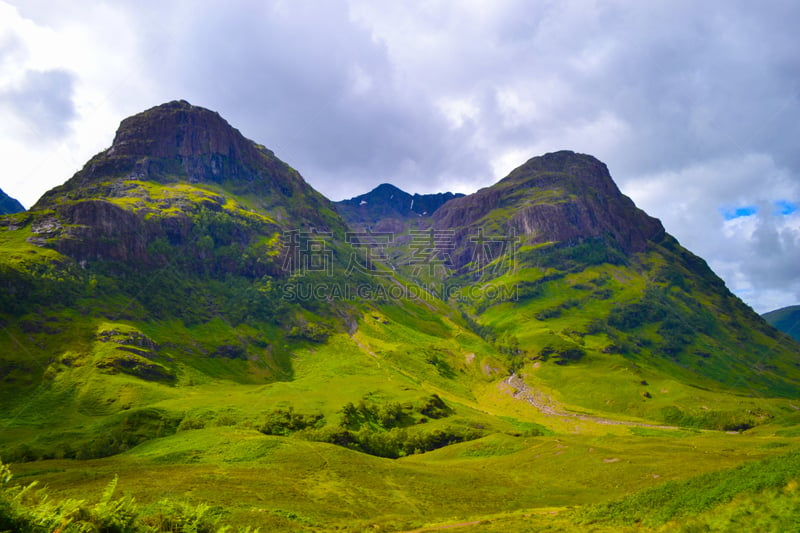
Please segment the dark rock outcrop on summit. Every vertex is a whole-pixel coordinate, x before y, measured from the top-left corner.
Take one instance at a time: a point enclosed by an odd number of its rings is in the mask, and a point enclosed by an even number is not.
[[[13,198],[9,196],[4,192],[0,189],[0,215],[11,214],[17,213],[25,211],[24,206],[20,202]]]
[[[458,267],[470,260],[467,252],[458,253],[469,236],[481,228],[487,231],[508,233],[512,232],[528,245],[547,243],[570,244],[593,238],[611,239],[614,245],[627,253],[641,252],[647,248],[648,242],[661,240],[665,235],[664,228],[658,219],[651,217],[636,207],[632,200],[621,193],[612,179],[605,164],[593,157],[568,151],[562,151],[533,158],[513,171],[504,179],[471,195],[450,201],[433,215],[435,228],[441,230],[455,230],[456,250],[455,259]]]
[[[113,177],[162,181],[179,176],[190,182],[218,182],[234,180],[253,182],[258,180],[260,168],[265,162],[273,163],[271,170],[278,170],[276,178],[284,178],[285,170],[275,160],[273,153],[248,140],[226,122],[218,113],[192,105],[184,101],[175,101],[152,108],[123,120],[118,129],[111,147],[90,160],[85,167],[63,186],[46,193],[36,206],[64,192]],[[291,190],[291,180],[280,179],[280,185]]]
[[[234,194],[258,196],[260,207],[272,210],[278,220],[301,226],[307,223],[319,228],[328,228],[319,215],[323,210],[332,211],[332,204],[305,182],[298,172],[279,159],[268,149],[247,139],[217,113],[182,101],[174,101],[153,108],[123,120],[118,129],[111,147],[92,158],[79,172],[63,185],[47,192],[31,210],[49,207],[65,199],[97,198],[114,194],[116,181],[137,180],[165,183],[181,182],[220,185]]]

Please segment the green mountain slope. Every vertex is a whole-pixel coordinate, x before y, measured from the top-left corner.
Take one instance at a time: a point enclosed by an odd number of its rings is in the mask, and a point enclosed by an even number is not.
[[[766,321],[777,329],[783,332],[797,340],[800,341],[800,306],[789,306],[763,314],[762,316]]]
[[[402,223],[376,233],[346,222],[329,202],[269,150],[243,137],[217,114],[181,101],[161,105],[122,121],[112,146],[91,159],[71,180],[44,195],[29,211],[0,217],[0,456],[20,477],[40,476],[60,498],[101,490],[119,472],[122,486],[147,507],[173,494],[220,506],[230,522],[276,530],[398,530],[468,522],[547,524],[550,511],[623,497],[667,480],[679,480],[784,452],[798,446],[799,345],[775,330],[727,290],[702,259],[688,252],[618,190],[603,164],[591,157],[564,151],[535,158],[492,187],[438,204],[423,224]]]
[[[454,283],[486,297],[460,301],[462,311],[472,315],[481,332],[517,359],[515,366],[567,403],[587,408],[639,415],[672,423],[716,427],[736,427],[755,424],[775,414],[751,404],[752,415],[743,418],[727,407],[719,410],[707,406],[711,398],[684,386],[754,397],[774,396],[797,397],[800,362],[798,344],[781,335],[731,293],[705,262],[680,246],[656,221],[639,210],[616,188],[605,166],[591,156],[562,152],[534,158],[495,185],[470,196],[449,202],[434,214],[436,230],[451,231]]]

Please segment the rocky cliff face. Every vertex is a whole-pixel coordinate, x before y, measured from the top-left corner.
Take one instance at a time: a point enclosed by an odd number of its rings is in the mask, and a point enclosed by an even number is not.
[[[513,234],[521,238],[523,244],[561,243],[568,244],[594,238],[610,239],[614,245],[629,253],[645,251],[649,242],[662,239],[665,233],[660,221],[646,214],[635,206],[631,199],[621,193],[613,181],[605,164],[591,156],[562,151],[533,158],[496,184],[468,196],[450,201],[433,215],[435,228],[441,230],[455,230],[456,251],[454,258],[459,268],[469,261],[469,254],[464,249],[468,237],[480,229],[492,233]]]
[[[215,112],[192,105],[184,101],[176,101],[158,106],[123,120],[118,129],[111,147],[90,160],[85,167],[63,186],[46,193],[35,207],[41,207],[64,193],[113,178],[127,178],[167,182],[179,179],[194,183],[235,181],[250,182],[254,188],[267,185],[263,179],[268,174],[277,188],[285,188],[287,193],[296,185],[288,174],[288,167],[277,160],[271,152],[246,139]]]

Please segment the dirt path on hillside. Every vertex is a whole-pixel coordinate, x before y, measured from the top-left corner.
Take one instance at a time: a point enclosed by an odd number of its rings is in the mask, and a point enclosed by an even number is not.
[[[642,427],[659,429],[676,430],[681,428],[674,426],[660,425],[627,421],[610,419],[596,416],[573,413],[558,410],[551,398],[541,392],[531,388],[516,374],[512,374],[502,382],[508,385],[515,391],[512,394],[514,398],[525,401],[536,408],[545,415],[557,417],[567,417],[600,424]]]

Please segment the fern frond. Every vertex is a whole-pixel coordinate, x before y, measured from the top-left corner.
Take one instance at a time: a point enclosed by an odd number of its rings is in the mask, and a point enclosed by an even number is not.
[[[118,475],[115,474],[114,478],[109,483],[104,490],[100,500],[98,506],[105,507],[111,500],[116,490],[117,485],[119,480]]]

